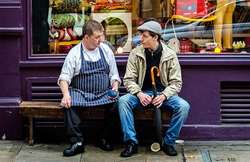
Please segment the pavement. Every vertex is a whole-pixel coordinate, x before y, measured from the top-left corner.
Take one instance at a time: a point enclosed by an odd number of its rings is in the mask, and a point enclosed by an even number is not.
[[[182,162],[250,162],[250,141],[185,141],[183,145],[178,144],[176,147],[178,151],[178,156],[174,157],[167,156],[161,151],[154,153],[148,150],[148,148],[144,146],[139,146],[139,153],[131,157],[127,158],[123,158],[119,157],[121,150],[122,152],[123,146],[121,145],[116,146],[114,151],[110,152],[105,152],[98,148],[93,145],[86,145],[86,149],[85,153],[81,154],[71,157],[63,157],[62,152],[67,145],[65,144],[47,144],[41,143],[30,146],[24,141],[14,141],[0,140],[0,162],[124,162]]]

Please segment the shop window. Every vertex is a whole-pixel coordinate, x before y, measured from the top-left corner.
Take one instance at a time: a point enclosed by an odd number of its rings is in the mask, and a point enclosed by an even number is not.
[[[82,27],[86,21],[92,18],[102,23],[105,29],[106,40],[113,49],[115,54],[123,53],[127,53],[133,48],[140,43],[140,38],[136,30],[137,26],[141,24],[146,18],[156,18],[162,24],[163,30],[161,38],[172,47],[176,47],[180,54],[208,54],[227,53],[243,54],[250,52],[250,3],[245,0],[181,0],[32,0],[32,24],[33,54],[47,54],[51,55],[62,54],[67,54],[70,49],[75,45],[80,42],[82,34]]]
[[[33,10],[32,15],[33,22],[32,26],[33,28],[32,32],[33,36],[33,53],[39,53],[58,54],[67,53],[75,45],[80,42],[82,33],[82,27],[84,23],[89,19],[90,8],[90,4],[85,4],[84,1],[78,0],[33,0],[32,7]]]

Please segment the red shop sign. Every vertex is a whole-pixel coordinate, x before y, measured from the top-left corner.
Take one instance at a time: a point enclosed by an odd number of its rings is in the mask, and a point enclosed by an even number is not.
[[[176,15],[180,15],[188,17],[202,17],[206,15],[207,13],[207,1],[205,0],[176,0],[176,2],[175,11]]]

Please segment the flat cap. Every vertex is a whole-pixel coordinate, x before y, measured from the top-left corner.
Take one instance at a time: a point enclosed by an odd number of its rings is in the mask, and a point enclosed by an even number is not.
[[[149,31],[154,33],[157,34],[161,35],[162,29],[161,25],[159,25],[161,24],[155,21],[148,21],[144,23],[137,28],[138,31]]]

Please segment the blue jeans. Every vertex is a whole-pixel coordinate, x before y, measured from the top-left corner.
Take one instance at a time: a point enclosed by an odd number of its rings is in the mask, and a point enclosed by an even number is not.
[[[174,145],[175,141],[178,137],[181,129],[188,115],[189,110],[190,106],[187,101],[178,96],[172,96],[167,100],[165,100],[161,106],[161,109],[165,109],[171,112],[172,116],[170,121],[169,128],[166,130],[164,138],[164,143],[170,145]],[[119,116],[120,116],[122,131],[124,136],[123,138],[124,142],[131,140],[135,142],[135,143],[139,143],[136,137],[136,133],[134,123],[133,109],[141,107],[140,101],[138,97],[134,95],[131,94],[127,94],[119,98],[118,103]],[[147,91],[143,93],[145,93],[151,96],[152,96],[152,91]]]

